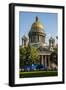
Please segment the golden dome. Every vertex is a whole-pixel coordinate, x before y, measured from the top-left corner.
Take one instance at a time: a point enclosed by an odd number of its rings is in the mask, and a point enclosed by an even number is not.
[[[43,30],[44,28],[40,21],[39,20],[39,19],[36,15],[36,20],[32,25],[32,29],[37,30]]]

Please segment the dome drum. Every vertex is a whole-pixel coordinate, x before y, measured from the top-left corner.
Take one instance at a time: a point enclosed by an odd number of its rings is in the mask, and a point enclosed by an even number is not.
[[[29,32],[29,37],[31,37],[33,35],[45,36],[46,36],[46,34],[41,32]]]

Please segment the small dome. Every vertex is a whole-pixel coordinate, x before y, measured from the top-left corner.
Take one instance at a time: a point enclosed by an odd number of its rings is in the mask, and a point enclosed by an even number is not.
[[[22,38],[22,39],[27,40],[28,40],[28,37],[24,35]]]
[[[49,40],[50,41],[55,41],[51,36]]]
[[[32,25],[31,29],[38,30],[43,30],[44,28],[42,24],[39,20],[38,16],[36,16],[36,20],[35,21]]]

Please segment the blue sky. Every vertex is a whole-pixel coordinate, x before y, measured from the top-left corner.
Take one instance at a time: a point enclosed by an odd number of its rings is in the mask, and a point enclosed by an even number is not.
[[[31,26],[35,20],[35,17],[38,16],[40,20],[44,27],[44,31],[46,34],[46,42],[47,44],[49,39],[52,35],[53,38],[57,38],[55,37],[58,36],[58,23],[57,19],[58,21],[58,17],[57,13],[45,13],[31,12],[19,12],[19,40],[20,38],[19,42],[21,46],[21,41],[22,43],[21,39],[23,35],[28,35],[29,30],[30,32]]]

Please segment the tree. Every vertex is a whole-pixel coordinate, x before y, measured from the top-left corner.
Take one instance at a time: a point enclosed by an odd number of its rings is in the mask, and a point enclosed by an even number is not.
[[[58,64],[58,49],[56,48],[54,48],[54,50],[51,54],[50,58],[51,62],[56,64],[57,66]]]
[[[39,56],[36,48],[28,46],[26,47],[20,47],[20,67],[27,65],[30,65],[34,63],[38,63],[39,61]]]
[[[39,62],[39,57],[37,49],[35,47],[31,47],[31,55],[32,63],[34,63],[35,64]]]
[[[26,56],[25,58],[26,54],[26,49],[22,47],[21,46],[19,51],[20,53],[20,68],[25,65],[25,64]]]
[[[30,46],[26,47],[25,46],[26,52],[26,56],[25,54],[26,60],[25,64],[27,65],[31,65],[32,64],[31,55],[31,50]]]

